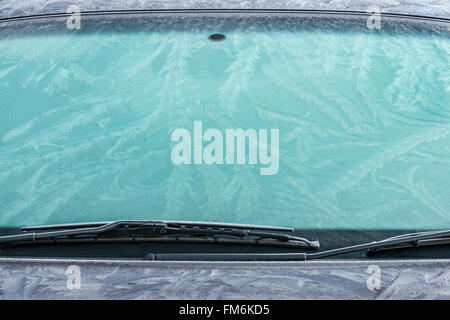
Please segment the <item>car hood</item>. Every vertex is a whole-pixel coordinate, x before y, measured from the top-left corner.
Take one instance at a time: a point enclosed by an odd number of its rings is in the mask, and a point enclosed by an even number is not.
[[[0,298],[17,299],[115,299],[282,299],[450,299],[450,260],[344,261],[288,262],[164,262],[111,260],[32,259],[1,258],[0,263]],[[79,286],[71,287],[69,282],[76,272],[79,276]]]

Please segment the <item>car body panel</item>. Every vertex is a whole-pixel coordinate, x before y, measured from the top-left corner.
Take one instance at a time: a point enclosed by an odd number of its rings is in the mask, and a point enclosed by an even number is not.
[[[22,259],[0,258],[0,299],[19,299],[217,299],[419,299],[450,299],[450,260],[416,260],[380,261],[374,260],[354,261],[280,262],[167,262],[111,260],[37,259]],[[79,288],[70,285],[73,270],[79,271],[80,279]],[[375,277],[379,276],[380,283]]]
[[[273,9],[296,10],[330,10],[367,12],[368,8],[374,5],[380,8],[380,13],[406,14],[445,18],[449,18],[450,14],[450,3],[446,0],[409,0],[387,1],[355,0],[342,0],[338,1],[320,0],[271,0],[249,1],[219,0],[214,1],[202,0],[163,0],[159,1],[147,0],[114,1],[106,0],[83,0],[70,2],[64,1],[28,0],[17,1],[13,0],[4,0],[0,2],[0,18],[6,18],[33,15],[65,13],[70,4],[74,4],[79,6],[82,12],[94,11],[147,10],[197,9]]]

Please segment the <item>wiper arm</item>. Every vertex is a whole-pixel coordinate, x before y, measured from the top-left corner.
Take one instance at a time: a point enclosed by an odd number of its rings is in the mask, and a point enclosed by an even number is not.
[[[422,241],[432,241],[436,244],[447,244],[450,242],[442,240],[450,240],[450,230],[442,230],[440,231],[428,231],[409,234],[405,234],[378,241],[340,248],[314,253],[271,253],[239,254],[215,253],[211,254],[199,253],[185,253],[179,254],[177,253],[149,254],[143,259],[150,260],[159,260],[166,261],[170,260],[199,261],[289,261],[301,261],[325,258],[338,255],[368,250],[370,251],[383,248],[390,248],[405,244],[412,244],[415,246]]]
[[[254,240],[252,244],[268,244],[266,239],[271,239],[270,245],[281,245],[288,243],[293,246],[315,249],[319,249],[319,242],[287,234],[295,230],[289,228],[249,225],[201,222],[138,220],[131,220],[129,221],[121,221],[90,223],[55,225],[22,228],[22,233],[14,235],[4,236],[0,237],[0,244],[9,244],[47,240],[90,238],[96,238],[104,235],[116,237],[130,236],[133,237],[144,237],[149,239],[156,238],[174,237],[179,241],[183,241],[185,236],[198,238],[204,236],[212,237],[220,244],[219,237],[234,238],[235,241],[241,239],[247,242],[251,239]]]
[[[405,234],[400,235],[373,242],[340,248],[314,253],[309,254],[305,254],[307,260],[314,259],[318,259],[338,255],[366,250],[372,252],[377,249],[394,247],[403,244],[413,244],[415,247],[421,241],[439,239],[446,238],[450,237],[450,230],[441,230],[437,231],[427,231],[415,233]]]

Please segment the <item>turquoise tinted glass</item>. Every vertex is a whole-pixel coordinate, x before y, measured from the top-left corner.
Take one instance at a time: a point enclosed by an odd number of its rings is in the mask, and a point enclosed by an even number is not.
[[[432,32],[367,30],[364,19],[360,28],[332,28],[344,23],[339,19],[327,23],[328,28],[279,26],[270,20],[239,25],[190,22],[188,16],[175,27],[121,30],[101,29],[102,18],[96,31],[79,29],[54,32],[25,31],[41,25],[39,21],[21,22],[24,32],[15,34],[16,23],[10,22],[1,31],[0,48],[0,226],[15,226],[126,219],[194,220],[288,226],[303,229],[407,229],[450,228],[450,40],[445,27]],[[222,33],[226,38],[215,42],[208,38],[213,33]],[[122,17],[113,23],[126,25],[127,17]],[[52,22],[65,27],[64,18]]]

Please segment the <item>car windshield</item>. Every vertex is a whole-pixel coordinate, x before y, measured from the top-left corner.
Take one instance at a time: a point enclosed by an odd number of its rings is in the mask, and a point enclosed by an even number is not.
[[[83,222],[150,219],[221,222],[291,227],[297,230],[411,230],[450,229],[450,34],[447,22],[385,18],[380,29],[368,27],[366,17],[317,14],[279,14],[160,13],[156,14],[118,14],[84,16],[79,27],[69,24],[67,16],[0,22],[0,228]]]

